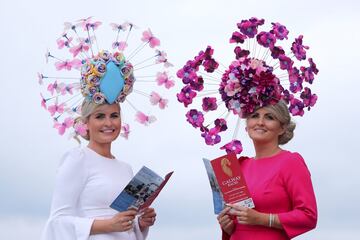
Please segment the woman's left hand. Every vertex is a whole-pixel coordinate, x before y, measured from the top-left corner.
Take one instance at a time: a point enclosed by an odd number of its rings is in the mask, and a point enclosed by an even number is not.
[[[264,217],[266,218],[265,214],[259,212],[253,209],[233,204],[227,204],[227,206],[231,207],[231,209],[229,212],[230,215],[232,215],[236,216],[238,221],[240,224],[257,225],[264,225]]]
[[[145,228],[152,226],[153,225],[154,225],[156,218],[156,213],[154,209],[155,208],[145,208],[139,218],[139,225],[142,232]]]

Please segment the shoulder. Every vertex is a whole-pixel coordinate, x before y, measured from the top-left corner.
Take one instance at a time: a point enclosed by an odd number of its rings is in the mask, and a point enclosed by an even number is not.
[[[68,183],[68,181],[72,181],[72,183],[84,183],[87,178],[89,170],[87,165],[86,156],[82,148],[78,147],[73,149],[72,149],[65,153],[60,160],[58,167],[56,171],[56,176],[57,182],[62,183]]]
[[[284,151],[283,157],[282,158],[284,163],[288,165],[297,167],[301,166],[306,167],[306,164],[304,158],[297,152]]]
[[[84,162],[85,157],[85,153],[83,148],[81,147],[78,147],[71,149],[64,154],[61,158],[59,164],[59,168],[60,168],[66,165],[81,165],[85,164],[85,160]]]
[[[295,152],[285,151],[281,158],[281,164],[283,172],[289,173],[290,174],[297,173],[301,173],[301,172],[305,173],[309,173],[309,171],[304,159],[299,153]]]

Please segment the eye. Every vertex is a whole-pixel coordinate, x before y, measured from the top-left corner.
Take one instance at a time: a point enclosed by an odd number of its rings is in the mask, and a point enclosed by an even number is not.
[[[267,114],[265,115],[266,119],[271,120],[275,120],[275,117],[274,116],[270,114]]]
[[[95,117],[97,119],[101,119],[105,117],[105,114],[99,113],[100,114],[96,114]]]
[[[250,118],[254,119],[259,117],[259,114],[258,113],[255,113],[251,114],[249,118]]]
[[[118,113],[112,113],[111,116],[111,118],[119,118],[120,114]]]

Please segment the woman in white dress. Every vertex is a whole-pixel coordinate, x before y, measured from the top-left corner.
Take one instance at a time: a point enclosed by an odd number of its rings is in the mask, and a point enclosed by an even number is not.
[[[109,207],[112,202],[123,189],[133,176],[132,168],[128,164],[117,158],[111,153],[111,144],[118,137],[121,127],[120,105],[116,103],[110,104],[95,104],[94,102],[85,100],[82,105],[82,113],[81,120],[87,124],[88,135],[84,137],[90,141],[87,147],[74,149],[65,154],[60,163],[57,173],[54,193],[51,208],[51,213],[43,234],[42,240],[142,240],[146,238],[149,227],[154,224],[156,214],[153,208],[148,208],[139,214],[134,210],[118,212]]]
[[[40,94],[42,98],[41,104],[50,114],[55,127],[60,135],[73,128],[73,135],[76,139],[79,135],[89,141],[87,147],[78,147],[66,153],[61,160],[57,172],[50,215],[42,235],[42,240],[144,240],[148,233],[149,227],[153,226],[156,214],[153,208],[146,208],[141,211],[129,210],[122,212],[118,212],[109,207],[112,203],[133,177],[133,172],[131,166],[124,162],[121,157],[117,158],[111,152],[112,142],[118,138],[121,129],[125,130],[122,134],[126,139],[130,130],[127,123],[122,126],[120,105],[126,100],[132,108],[136,109],[136,120],[145,126],[156,120],[154,116],[148,116],[136,108],[126,97],[133,92],[151,99],[147,103],[162,109],[166,107],[167,101],[147,85],[145,92],[134,89],[135,78],[134,71],[141,70],[136,78],[151,79],[146,75],[155,76],[149,82],[156,83],[157,88],[163,86],[167,89],[173,86],[173,81],[165,74],[164,69],[172,65],[167,62],[166,53],[159,48],[160,40],[154,36],[149,29],[136,33],[133,23],[125,22],[121,24],[111,23],[111,30],[116,38],[111,50],[104,50],[98,43],[97,29],[103,24],[99,21],[89,17],[78,21],[64,23],[64,31],[57,40],[58,50],[54,52],[62,55],[56,56],[48,50],[45,55],[46,61],[51,63],[57,70],[63,72],[62,76],[48,76],[38,73],[39,83],[46,86],[46,92]],[[156,62],[149,65],[149,61]],[[146,70],[150,65],[152,69]],[[151,93],[146,92],[151,89]]]

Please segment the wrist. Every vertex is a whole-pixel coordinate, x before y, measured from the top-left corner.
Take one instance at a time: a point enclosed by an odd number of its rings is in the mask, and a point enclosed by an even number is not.
[[[274,225],[275,215],[271,213],[269,215],[268,213],[268,217],[269,221],[268,219],[268,225],[270,228],[274,227]]]
[[[91,228],[91,235],[93,234],[108,233],[112,232],[115,230],[111,227],[113,226],[111,221],[106,219],[102,220],[94,220],[94,221]]]
[[[258,225],[265,226],[269,226],[269,214],[265,213],[260,213],[258,219]]]

